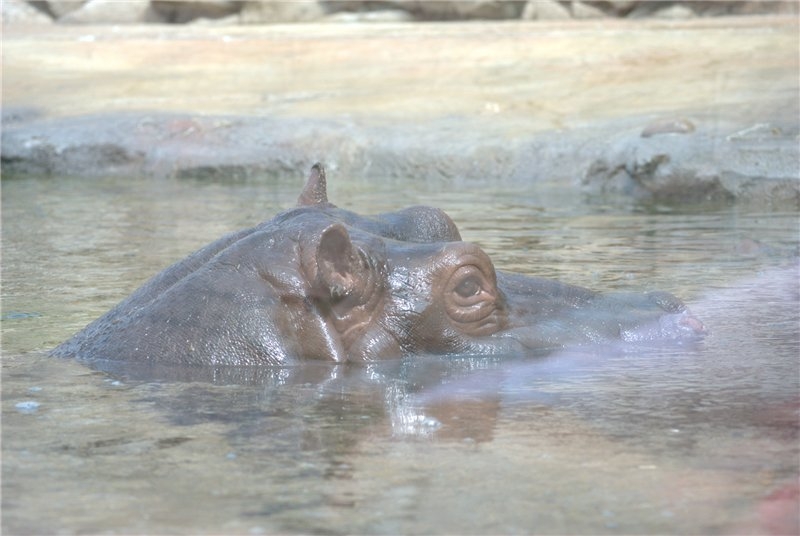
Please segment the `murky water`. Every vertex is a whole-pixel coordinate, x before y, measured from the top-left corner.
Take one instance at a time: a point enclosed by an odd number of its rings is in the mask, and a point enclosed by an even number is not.
[[[2,184],[2,365],[2,526],[4,533],[466,533],[717,533],[782,531],[797,514],[800,304],[797,213],[753,212],[733,207],[646,207],[580,198],[569,185],[453,184],[401,181],[347,181],[331,172],[330,198],[341,206],[367,214],[421,202],[442,207],[457,221],[465,238],[483,245],[499,268],[556,278],[598,289],[663,289],[683,297],[713,334],[698,347],[583,349],[540,358],[420,358],[365,367],[312,366],[270,370],[93,370],[75,361],[46,358],[45,352],[115,304],[155,272],[224,233],[266,219],[295,202],[303,177],[241,182],[13,179]]]

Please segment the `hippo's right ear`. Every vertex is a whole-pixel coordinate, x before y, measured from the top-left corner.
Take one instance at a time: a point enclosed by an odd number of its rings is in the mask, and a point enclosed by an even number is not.
[[[345,227],[339,223],[335,223],[324,229],[320,237],[316,252],[317,283],[333,303],[340,302],[348,298],[358,298],[364,289],[365,280],[369,277],[368,269],[362,261],[357,249],[352,243]]]
[[[298,199],[298,206],[310,206],[328,204],[326,180],[326,175],[325,170],[322,164],[316,162],[312,167],[306,184]]]

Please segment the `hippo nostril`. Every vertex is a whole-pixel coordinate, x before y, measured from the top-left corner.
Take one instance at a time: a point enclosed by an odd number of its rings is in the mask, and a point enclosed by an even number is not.
[[[693,339],[702,338],[708,335],[708,331],[703,323],[687,311],[682,313],[669,315],[662,317],[661,327],[662,325],[662,335],[668,338],[685,339]]]
[[[696,318],[690,315],[685,314],[678,320],[677,324],[681,327],[697,335],[706,335],[708,331],[704,324]]]

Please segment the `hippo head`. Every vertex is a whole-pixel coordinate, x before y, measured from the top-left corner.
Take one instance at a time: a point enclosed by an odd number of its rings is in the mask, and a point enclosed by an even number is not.
[[[684,340],[702,336],[706,330],[678,299],[667,293],[631,294],[603,294],[553,281],[496,271],[489,257],[478,246],[462,241],[456,225],[443,211],[429,207],[416,207],[366,218],[328,203],[324,169],[318,164],[314,166],[296,207],[254,227],[223,237],[158,274],[119,305],[54,350],[54,355],[186,364],[288,364],[307,359],[364,362],[423,353],[483,354],[514,353],[613,340]]]
[[[494,268],[488,256],[477,246],[459,241],[422,243],[404,242],[375,237],[358,229],[349,230],[341,223],[333,223],[320,231],[304,263],[305,272],[313,283],[306,295],[312,298],[316,314],[329,318],[330,330],[341,345],[342,357],[352,360],[371,360],[420,352],[448,353],[473,351],[473,342],[506,329],[508,321],[504,297],[498,288]]]

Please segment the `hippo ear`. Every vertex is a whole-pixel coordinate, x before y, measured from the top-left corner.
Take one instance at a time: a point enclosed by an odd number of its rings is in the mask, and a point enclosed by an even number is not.
[[[317,250],[317,274],[319,282],[328,293],[333,302],[337,302],[345,298],[357,296],[361,291],[365,268],[360,258],[358,251],[353,245],[346,229],[343,225],[336,223],[326,228],[322,233]]]
[[[298,199],[298,206],[311,206],[315,205],[328,204],[326,180],[326,175],[324,167],[320,163],[316,163],[312,167],[306,184]]]

